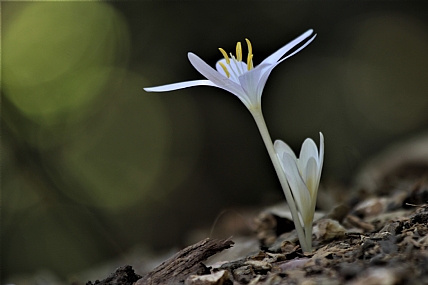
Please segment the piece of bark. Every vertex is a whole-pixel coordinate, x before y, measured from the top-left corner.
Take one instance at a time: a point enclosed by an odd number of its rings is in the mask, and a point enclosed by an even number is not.
[[[115,271],[115,272],[111,274],[105,279],[101,281],[97,280],[93,283],[90,281],[87,282],[86,285],[95,285],[93,284],[100,285],[130,285],[135,284],[133,283],[141,278],[141,276],[136,274],[135,273],[131,266],[127,265],[120,267]]]
[[[229,239],[211,239],[207,238],[193,245],[186,247],[145,275],[134,284],[137,285],[144,285],[167,284],[176,284],[184,282],[187,277],[192,274],[200,274],[206,272],[206,267],[201,263],[211,256],[230,247],[235,243]]]

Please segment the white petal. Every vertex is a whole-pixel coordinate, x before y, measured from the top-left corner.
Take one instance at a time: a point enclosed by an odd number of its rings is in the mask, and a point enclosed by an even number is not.
[[[294,55],[300,51],[308,45],[315,39],[316,35],[316,34],[304,44],[293,52],[293,53],[290,54],[278,61],[278,64],[285,60]]]
[[[259,80],[257,93],[260,94],[263,92],[264,87],[271,72],[277,65],[295,54],[304,48],[311,42],[312,42],[316,35],[315,35],[303,45],[289,55],[278,61],[277,62],[267,63],[265,62],[269,59],[270,60],[272,56],[276,54],[276,53],[272,55],[266,59],[259,65],[255,68],[257,68],[260,66],[264,65],[263,69],[264,69],[262,74],[261,75]],[[312,30],[307,31],[304,35],[310,31],[312,32]],[[283,56],[283,53],[280,55]],[[285,49],[286,45],[283,49]],[[285,51],[286,52],[289,50]],[[265,67],[268,66],[267,68]]]
[[[299,157],[299,169],[303,172],[307,165],[309,159],[312,157],[316,160],[318,166],[318,160],[319,158],[317,146],[313,140],[309,138],[308,138],[303,142]]]
[[[235,73],[235,74],[239,76],[241,74],[248,72],[248,68],[246,63],[242,61],[238,62],[239,61],[231,61],[230,65],[229,66]]]
[[[302,176],[309,191],[311,196],[311,200],[317,199],[316,198],[316,197],[318,186],[318,165],[316,161],[316,158],[311,157],[308,161],[306,165],[305,169],[302,173]]]
[[[201,59],[196,55],[192,53],[188,53],[189,60],[196,70],[212,82],[218,87],[223,89],[235,95],[248,107],[250,106],[251,102],[250,102],[241,86],[218,72],[207,64]]]
[[[286,53],[294,47],[310,36],[313,32],[313,31],[314,30],[310,29],[292,41],[287,44],[271,55],[262,62],[263,63],[275,64],[278,61],[283,57],[285,53]]]
[[[316,36],[315,34],[311,39],[310,39],[304,44],[293,52],[280,60],[276,62],[268,63],[266,63],[266,60],[271,59],[272,55],[263,61],[258,67],[262,65],[268,65],[268,67],[264,69],[263,73],[261,75],[259,80],[257,94],[262,94],[264,87],[271,72],[276,66],[282,62],[300,51],[304,48],[310,43],[311,43]],[[312,30],[307,31],[304,35],[310,31],[312,32]],[[280,55],[283,56],[283,54]],[[289,50],[285,51],[286,52]]]
[[[164,85],[160,86],[143,88],[146,92],[163,92],[176,90],[190,87],[199,86],[217,86],[208,80],[195,80],[193,81],[189,81]]]
[[[321,174],[323,166],[324,156],[324,137],[322,133],[320,131],[320,147],[318,163],[318,171],[317,184],[319,185]]]
[[[227,63],[226,59],[223,58],[218,61],[217,62],[215,66],[218,72],[222,74],[227,77],[226,73],[225,73],[223,68],[220,66],[220,62],[226,67],[232,77],[229,78],[239,84],[238,76],[243,73],[248,71],[247,70],[247,64],[242,61],[237,62],[239,61],[230,60],[230,64]]]
[[[280,159],[281,160],[283,156],[284,153],[286,153],[290,154],[294,161],[297,161],[297,158],[294,152],[286,143],[281,140],[276,140],[274,143],[274,148],[276,152]]]
[[[298,170],[296,163],[293,158],[289,153],[284,153],[281,161],[284,172],[286,176],[295,201],[302,215],[303,221],[307,221],[311,219],[310,215],[311,211],[312,205],[310,194]]]
[[[261,72],[264,70],[261,68],[255,68],[239,76],[239,80],[240,84],[250,100],[254,105],[256,104],[260,104],[261,102],[261,98],[262,92],[259,92],[259,83],[261,75]]]
[[[272,69],[275,65],[274,66],[264,63],[266,64],[261,64],[251,70],[246,72],[239,76],[239,83],[250,99],[254,103],[256,102],[261,103],[261,98],[264,87],[268,76],[263,77],[267,69]]]
[[[221,63],[227,67],[227,64],[226,59],[222,59],[218,61],[217,60],[216,67],[217,72],[218,72],[224,76],[227,77],[227,75],[223,69],[220,65],[219,63],[221,62]]]
[[[262,94],[264,88],[268,78],[270,74],[273,69],[279,63],[277,63],[272,65],[262,64],[258,65],[257,67],[262,66],[267,66],[267,68],[263,68],[263,72],[261,74],[258,84],[257,88],[257,92],[258,94]]]

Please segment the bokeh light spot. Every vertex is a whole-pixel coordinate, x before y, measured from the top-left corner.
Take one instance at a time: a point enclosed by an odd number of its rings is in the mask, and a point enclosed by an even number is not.
[[[3,83],[5,94],[14,105],[25,115],[41,123],[48,124],[55,124],[63,117],[73,113],[73,117],[79,117],[83,112],[82,108],[99,95],[111,75],[111,66],[119,59],[125,58],[128,51],[128,34],[126,26],[121,16],[108,4],[100,2],[41,2],[27,4],[8,24],[4,32],[3,49]]]

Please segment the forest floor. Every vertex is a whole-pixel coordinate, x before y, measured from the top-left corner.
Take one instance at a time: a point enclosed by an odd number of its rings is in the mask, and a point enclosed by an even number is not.
[[[397,152],[392,160],[388,155],[369,166],[361,172],[353,189],[340,189],[341,193],[347,193],[343,201],[326,214],[320,215],[313,228],[313,253],[303,253],[285,207],[280,208],[276,207],[265,209],[252,219],[253,235],[247,239],[256,241],[256,248],[235,259],[227,252],[241,249],[249,244],[240,242],[234,245],[234,240],[242,240],[236,236],[229,239],[204,239],[178,252],[151,271],[140,276],[135,274],[131,264],[119,268],[102,281],[88,282],[87,284],[112,285],[178,284],[197,285],[240,285],[295,284],[310,285],[321,284],[384,285],[403,284],[416,285],[428,284],[428,165],[425,155],[422,160],[417,156],[406,159]],[[367,173],[371,177],[367,181]],[[216,259],[209,259],[212,255]]]

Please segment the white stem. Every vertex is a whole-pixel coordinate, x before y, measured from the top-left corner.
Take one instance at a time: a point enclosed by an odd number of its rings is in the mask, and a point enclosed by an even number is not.
[[[287,181],[286,177],[274,148],[272,141],[265,122],[260,106],[256,108],[252,107],[250,111],[254,118],[259,129],[261,135],[273,164],[275,169],[290,209],[297,233],[303,252],[311,252],[311,241],[308,245],[308,240],[305,236],[303,228],[301,224],[295,203]]]

